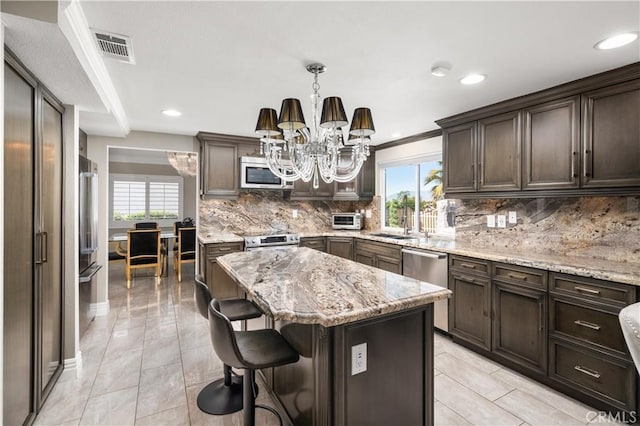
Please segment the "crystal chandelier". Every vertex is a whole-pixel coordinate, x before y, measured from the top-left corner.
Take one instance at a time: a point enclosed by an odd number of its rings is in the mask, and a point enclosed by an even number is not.
[[[342,102],[339,97],[328,97],[324,99],[321,114],[319,106],[321,99],[319,91],[318,75],[326,71],[325,65],[318,63],[307,65],[306,70],[314,74],[313,93],[310,97],[312,106],[312,120],[310,130],[306,125],[299,99],[283,99],[279,117],[276,117],[276,111],[271,108],[261,108],[255,132],[261,136],[260,152],[265,158],[271,171],[277,176],[286,181],[294,181],[300,179],[306,182],[313,180],[313,188],[319,188],[319,178],[328,183],[335,182],[349,182],[355,178],[369,155],[370,136],[375,133],[370,108],[356,108],[346,140],[343,129],[348,123]]]
[[[191,176],[195,176],[197,172],[197,155],[193,153],[179,152],[167,152],[168,161],[176,170],[180,175],[184,177]]]

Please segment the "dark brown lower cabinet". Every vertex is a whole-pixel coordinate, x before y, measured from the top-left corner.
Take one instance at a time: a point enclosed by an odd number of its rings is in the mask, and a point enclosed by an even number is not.
[[[353,261],[353,247],[354,243],[352,237],[327,237],[327,253],[348,259]]]
[[[463,340],[487,351],[491,351],[491,319],[490,315],[491,305],[491,298],[490,279],[452,272],[449,279],[449,289],[454,293],[449,302],[449,332],[455,337]]]
[[[302,237],[300,240],[300,247],[306,247],[314,249],[320,251],[325,252],[327,251],[326,244],[326,239],[323,235],[319,237]]]
[[[355,239],[354,260],[360,263],[375,267],[380,269],[398,274],[402,274],[402,247],[398,245],[359,239]]]
[[[203,276],[205,282],[208,286],[211,293],[215,298],[235,297],[238,296],[238,289],[237,285],[220,267],[217,263],[217,258],[223,255],[244,250],[242,242],[225,243],[200,244],[199,249],[200,263],[200,275]]]
[[[612,410],[611,408],[633,412],[637,409],[636,394],[636,378],[637,374],[633,363],[628,360],[610,356],[601,351],[594,350],[587,345],[583,345],[561,339],[552,338],[550,344],[550,351],[549,358],[550,362],[549,375],[550,379],[575,390],[592,398],[591,404],[600,409]]]
[[[493,353],[507,359],[524,367],[543,374],[547,373],[547,334],[546,330],[547,304],[547,296],[546,291],[535,290],[498,281],[493,281],[493,309],[494,315],[492,326]]]

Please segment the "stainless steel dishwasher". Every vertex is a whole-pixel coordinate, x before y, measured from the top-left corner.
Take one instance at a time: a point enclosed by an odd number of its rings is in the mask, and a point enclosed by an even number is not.
[[[426,250],[410,248],[406,248],[402,250],[403,267],[403,275],[446,288],[448,288],[448,283],[447,254],[443,253]],[[448,299],[434,302],[434,326],[448,333]]]

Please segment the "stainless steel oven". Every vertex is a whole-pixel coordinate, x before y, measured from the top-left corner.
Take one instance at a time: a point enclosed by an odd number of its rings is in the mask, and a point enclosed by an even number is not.
[[[273,173],[269,168],[265,159],[261,157],[240,157],[240,184],[241,188],[254,189],[292,189],[293,185],[292,181],[285,181]]]
[[[274,247],[291,246],[298,246],[300,242],[299,234],[283,233],[281,234],[263,234],[259,235],[245,236],[244,240],[244,245],[245,251],[253,251],[269,249]]]

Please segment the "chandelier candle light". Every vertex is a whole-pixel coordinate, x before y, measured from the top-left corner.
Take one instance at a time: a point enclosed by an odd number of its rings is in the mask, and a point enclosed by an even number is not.
[[[345,141],[343,130],[348,123],[342,102],[339,97],[328,97],[324,99],[321,114],[319,106],[321,99],[319,91],[318,75],[326,71],[326,66],[319,63],[307,65],[306,70],[314,75],[313,92],[311,96],[312,116],[311,130],[305,123],[299,99],[289,98],[283,100],[279,117],[276,117],[276,111],[271,108],[261,108],[255,131],[261,136],[260,152],[265,158],[271,171],[277,176],[286,181],[294,181],[300,179],[306,182],[313,180],[313,187],[317,189],[319,185],[319,178],[328,183],[335,182],[349,182],[356,177],[370,153],[369,147],[370,137],[375,131],[370,108],[355,108],[349,132],[349,138]]]

